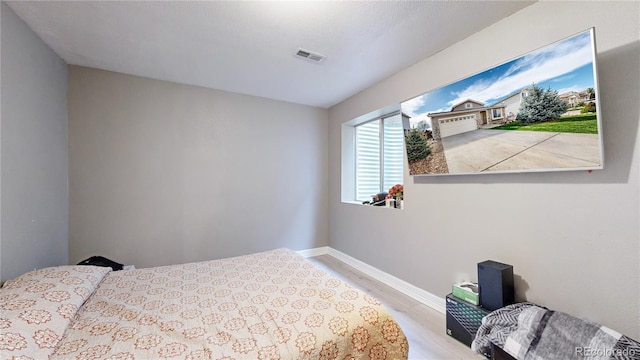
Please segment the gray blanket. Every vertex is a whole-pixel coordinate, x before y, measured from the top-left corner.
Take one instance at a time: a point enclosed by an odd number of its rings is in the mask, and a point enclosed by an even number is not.
[[[606,327],[559,312],[552,311],[529,303],[518,303],[496,310],[485,317],[472,344],[472,349],[479,353],[488,353],[491,342],[500,347],[516,359],[527,360],[616,359],[640,360],[640,343]]]

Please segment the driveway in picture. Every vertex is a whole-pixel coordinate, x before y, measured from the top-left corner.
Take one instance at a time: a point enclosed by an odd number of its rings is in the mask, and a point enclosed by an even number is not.
[[[443,138],[442,142],[447,163],[450,173],[473,173],[491,171],[506,171],[538,169],[584,167],[596,167],[600,165],[600,149],[599,134],[581,134],[550,132],[538,132],[480,129]]]

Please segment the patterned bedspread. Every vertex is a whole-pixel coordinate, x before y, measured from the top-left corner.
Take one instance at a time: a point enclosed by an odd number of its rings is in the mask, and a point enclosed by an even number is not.
[[[104,268],[78,267],[51,268],[37,271],[37,275],[9,282],[2,290],[0,306],[3,310],[0,320],[0,359],[23,355],[40,360],[45,353],[51,359],[186,359],[254,360],[279,359],[407,359],[408,343],[401,329],[377,300],[330,276],[292,251],[280,249],[274,251],[227,259],[170,266],[106,273]],[[93,290],[76,290],[90,276],[96,284]],[[64,275],[74,275],[69,290],[60,289]],[[96,269],[98,274],[86,274],[88,268]],[[74,305],[64,303],[76,299]]]

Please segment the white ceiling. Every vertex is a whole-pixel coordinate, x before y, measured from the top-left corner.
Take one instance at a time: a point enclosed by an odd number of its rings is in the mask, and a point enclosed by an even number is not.
[[[108,1],[7,1],[8,5],[58,54],[68,63],[187,84],[326,108],[330,107],[395,73],[530,5],[533,1],[442,1],[294,2],[260,2]],[[299,47],[326,55],[326,60],[319,64],[297,59],[293,55]]]

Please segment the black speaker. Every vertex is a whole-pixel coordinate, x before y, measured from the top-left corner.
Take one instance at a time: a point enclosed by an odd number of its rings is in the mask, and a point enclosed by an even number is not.
[[[514,287],[513,266],[493,261],[488,260],[478,264],[478,278],[480,305],[484,308],[492,311],[514,303],[515,298]]]

